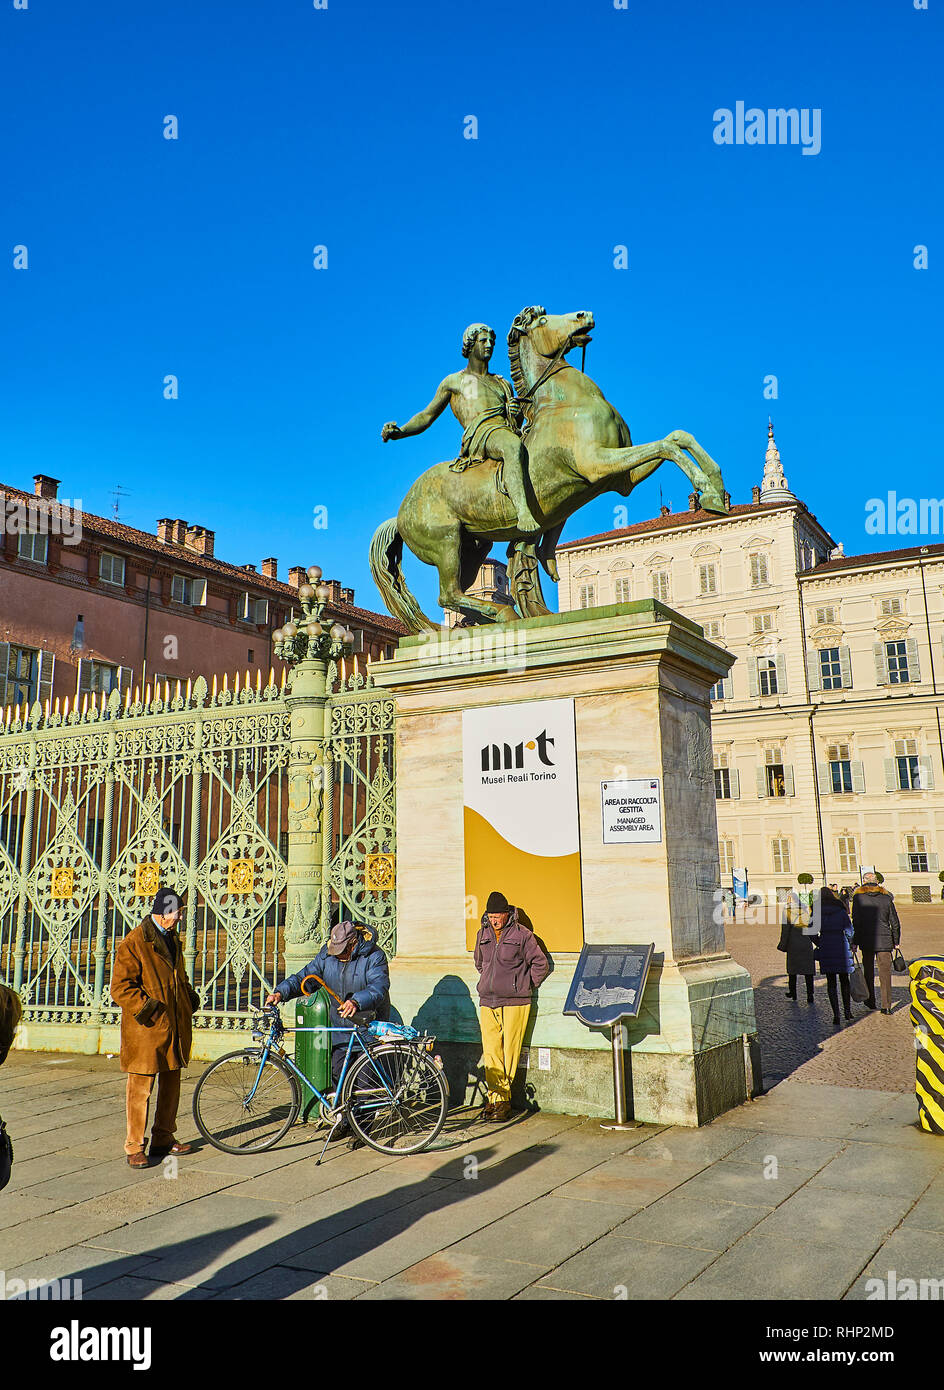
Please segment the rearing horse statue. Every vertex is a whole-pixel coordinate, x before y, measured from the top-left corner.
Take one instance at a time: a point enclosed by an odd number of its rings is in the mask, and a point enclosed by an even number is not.
[[[676,463],[691,481],[704,510],[726,513],[721,469],[689,433],[678,430],[655,442],[633,446],[627,425],[591,379],[565,360],[570,349],[587,344],[595,320],[589,311],[549,316],[541,306],[530,306],[517,315],[507,336],[512,379],[527,420],[523,436],[527,451],[532,509],[543,527],[539,537],[519,531],[513,502],[496,484],[497,463],[487,460],[458,473],[443,461],[425,471],[407,492],[396,517],[380,525],[370,544],[370,569],[388,610],[414,633],[440,630],[440,625],[424,614],[406,584],[401,565],[404,541],[416,557],[439,570],[441,606],[458,611],[469,622],[494,622],[547,614],[540,587],[538,561],[556,583],[555,549],[566,520],[583,505],[607,490],[626,496],[666,460]],[[470,596],[467,592],[495,541],[508,541],[509,584],[520,613],[513,606]]]

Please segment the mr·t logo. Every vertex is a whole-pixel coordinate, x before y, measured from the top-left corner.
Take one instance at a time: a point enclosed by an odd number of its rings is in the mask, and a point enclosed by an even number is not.
[[[549,756],[548,748],[554,746],[555,740],[544,730],[534,738],[526,742],[522,741],[514,745],[507,743],[486,745],[481,750],[481,767],[483,772],[505,770],[524,769],[525,750],[536,751],[541,762],[546,766],[553,766],[553,759]]]

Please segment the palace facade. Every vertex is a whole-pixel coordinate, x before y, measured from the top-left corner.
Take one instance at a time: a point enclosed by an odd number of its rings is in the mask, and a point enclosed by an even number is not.
[[[693,493],[686,513],[669,513],[630,526],[568,542],[558,549],[561,610],[656,598],[702,625],[706,636],[737,656],[729,675],[711,691],[721,885],[731,887],[733,869],[746,867],[751,891],[783,893],[795,887],[798,872],[841,885],[857,882],[862,866],[875,866],[893,893],[921,902],[939,898],[938,870],[944,842],[944,759],[939,682],[944,680],[944,544],[930,544],[858,556],[849,556],[787,486],[771,424],[762,483],[749,504],[733,505],[726,517],[701,511]]]

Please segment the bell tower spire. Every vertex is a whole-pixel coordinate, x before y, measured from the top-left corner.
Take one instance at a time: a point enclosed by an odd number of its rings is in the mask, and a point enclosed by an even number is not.
[[[772,421],[769,417],[768,434],[768,442],[766,451],[760,499],[761,504],[786,500],[796,500],[794,495],[790,490],[784,474],[779,450],[775,441]]]

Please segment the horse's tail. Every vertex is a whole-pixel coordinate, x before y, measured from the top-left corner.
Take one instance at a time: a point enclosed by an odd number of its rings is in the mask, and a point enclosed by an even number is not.
[[[426,616],[406,583],[401,564],[404,543],[395,519],[390,519],[379,526],[372,539],[369,552],[369,566],[376,585],[389,612],[406,626],[411,633],[440,630],[442,626]]]

